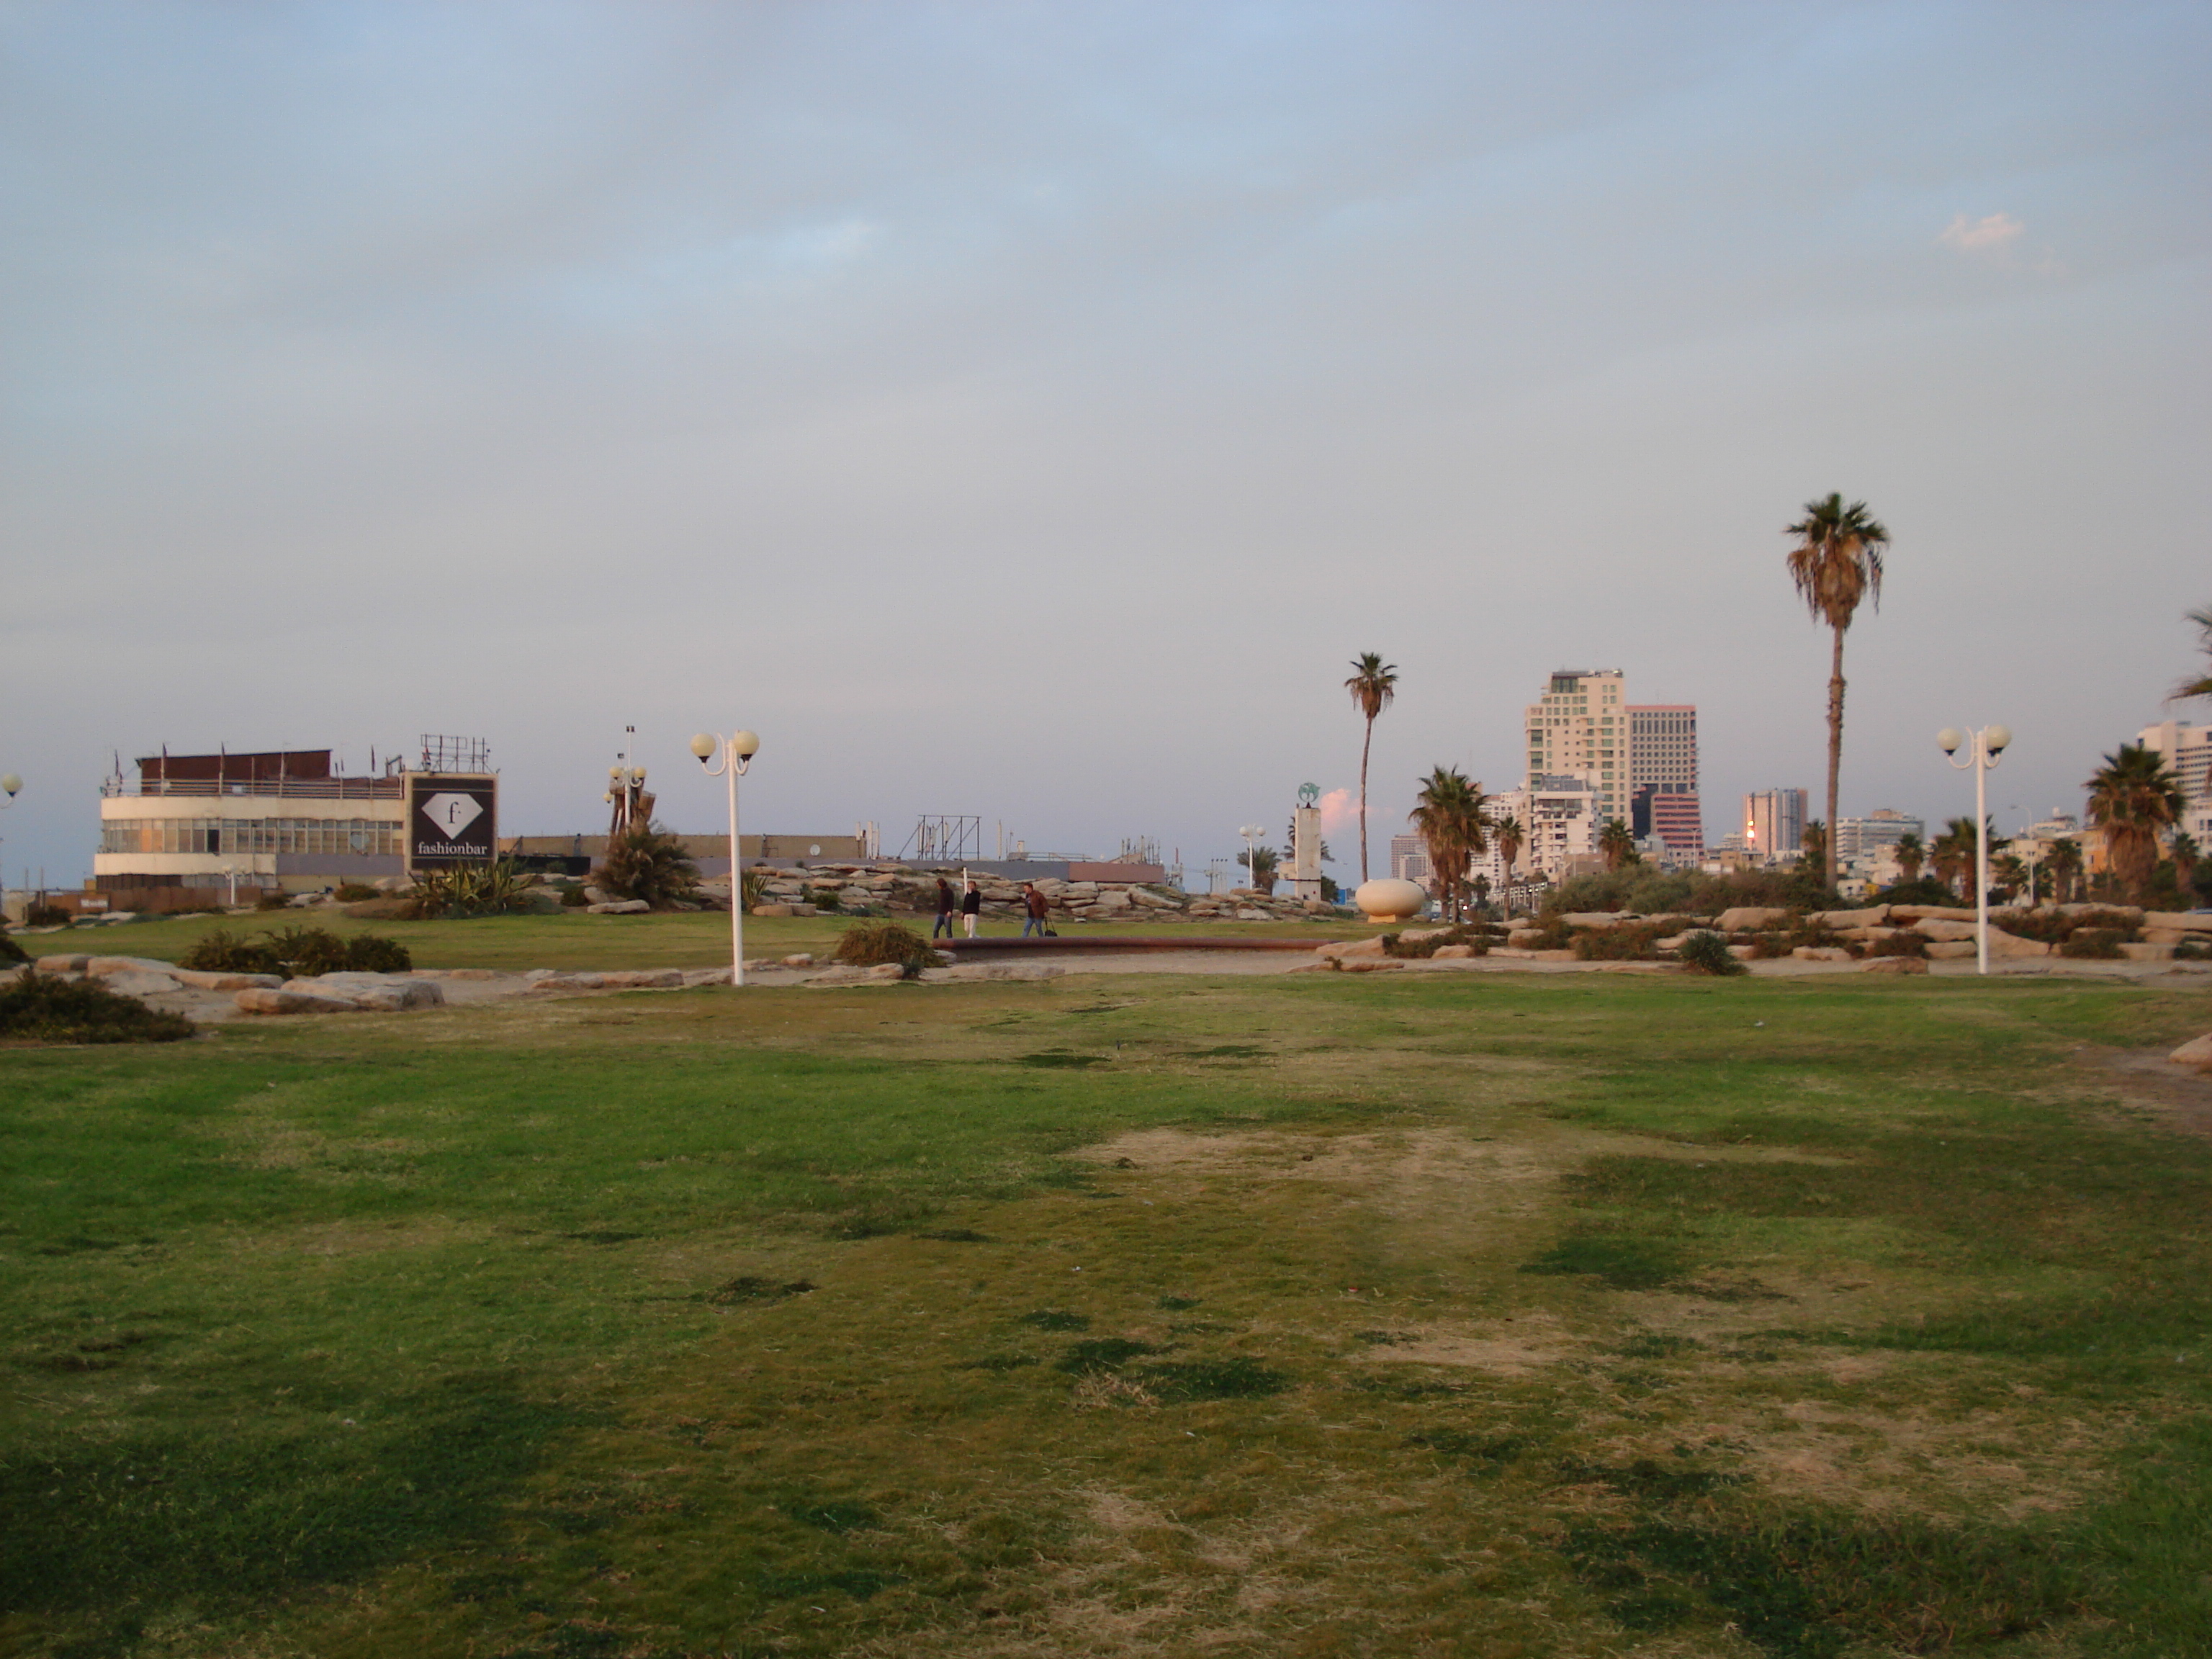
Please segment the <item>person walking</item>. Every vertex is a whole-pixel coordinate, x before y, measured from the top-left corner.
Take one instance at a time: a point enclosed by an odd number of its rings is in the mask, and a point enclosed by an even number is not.
[[[965,936],[972,939],[977,936],[981,905],[981,895],[976,884],[971,877],[967,882],[960,900],[960,908]]]
[[[1024,882],[1023,896],[1026,914],[1021,937],[1026,939],[1033,933],[1042,937],[1047,932],[1046,924],[1049,907],[1048,899],[1037,889],[1033,883]]]
[[[953,917],[957,908],[957,899],[951,884],[940,874],[937,878],[936,912],[931,936],[933,940],[940,936],[950,939],[954,936]]]

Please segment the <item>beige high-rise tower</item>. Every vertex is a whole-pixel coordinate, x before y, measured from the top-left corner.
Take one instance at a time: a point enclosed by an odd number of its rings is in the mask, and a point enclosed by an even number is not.
[[[1526,774],[1531,783],[1547,776],[1575,776],[1585,780],[1595,793],[1598,822],[1617,817],[1627,823],[1632,813],[1631,732],[1622,670],[1557,670],[1539,702],[1525,708],[1528,738]]]

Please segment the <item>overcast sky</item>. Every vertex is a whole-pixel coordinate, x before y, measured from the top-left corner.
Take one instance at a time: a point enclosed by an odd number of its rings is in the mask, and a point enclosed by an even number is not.
[[[1038,849],[1100,852],[1146,834],[1194,866],[1234,851],[1240,823],[1284,823],[1298,784],[1356,787],[1361,726],[1340,684],[1362,650],[1398,665],[1400,701],[1376,726],[1371,791],[1376,862],[1429,766],[1457,763],[1495,790],[1519,781],[1521,711],[1559,666],[1622,667],[1632,698],[1699,706],[1708,836],[1729,831],[1747,789],[1823,784],[1827,645],[1786,580],[1783,527],[1831,489],[1864,498],[1893,533],[1885,597],[1850,632],[1843,811],[1968,811],[1933,730],[2002,720],[2018,735],[1990,797],[2001,823],[2080,801],[2080,782],[2200,660],[2182,612],[2212,601],[2203,500],[2212,430],[2207,299],[2212,239],[2212,9],[2204,5],[1005,3],[101,5],[0,4],[0,768],[27,778],[0,859],[70,882],[88,873],[110,753],[337,745],[352,768],[436,731],[489,740],[510,833],[597,828],[605,770],[630,723],[675,828],[719,830],[723,802],[684,750],[694,729],[757,728],[748,827],[808,834],[876,819],[895,850],[921,812],[974,812]]]

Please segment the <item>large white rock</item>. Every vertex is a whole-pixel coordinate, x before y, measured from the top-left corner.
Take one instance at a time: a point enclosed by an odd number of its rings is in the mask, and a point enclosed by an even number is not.
[[[1723,933],[1765,931],[1778,927],[1786,922],[1790,914],[1786,908],[1769,907],[1736,907],[1723,912],[1715,925]]]
[[[2203,933],[2212,933],[2212,911],[2171,913],[2146,912],[2142,918],[2142,925],[2146,928]]]
[[[102,978],[120,975],[157,974],[167,976],[173,972],[174,964],[161,960],[118,956],[91,956],[85,960],[82,970],[89,975]]]
[[[251,988],[236,992],[233,1001],[243,1012],[254,1014],[277,1015],[317,1012],[350,1012],[365,1011],[362,1004],[348,1000],[310,994],[285,989]]]
[[[588,904],[585,908],[586,914],[599,915],[634,915],[648,913],[652,908],[647,901],[631,899]]]
[[[169,971],[173,978],[182,985],[199,989],[216,991],[234,991],[249,988],[279,988],[285,982],[277,975],[173,969]]]
[[[1370,921],[1382,921],[1408,920],[1421,914],[1428,903],[1428,893],[1417,884],[1399,878],[1378,878],[1362,884],[1353,895],[1353,902]]]
[[[180,988],[179,981],[168,973],[137,972],[117,972],[102,976],[101,982],[106,988],[119,994],[143,997],[175,992]]]
[[[2212,1069],[2212,1033],[2186,1042],[2170,1053],[2169,1059],[2172,1063],[2203,1069]]]

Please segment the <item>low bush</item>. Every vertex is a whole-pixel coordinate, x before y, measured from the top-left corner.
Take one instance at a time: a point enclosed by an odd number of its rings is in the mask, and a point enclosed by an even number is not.
[[[2116,959],[2123,955],[2118,947],[2125,939],[2125,934],[2120,928],[2084,927],[2074,931],[2058,948],[2058,954],[2065,957],[2079,959]]]
[[[531,908],[534,900],[520,866],[512,859],[500,859],[488,865],[459,865],[421,873],[416,890],[406,901],[404,915],[409,920],[432,920],[497,915]]]
[[[2185,939],[2175,944],[2173,956],[2174,960],[2199,960],[2212,959],[2212,944],[2202,939]]]
[[[1565,950],[1572,946],[1572,932],[1559,915],[1550,915],[1533,924],[1535,933],[1534,939],[1524,939],[1519,941],[1522,948],[1543,950]]]
[[[175,1041],[195,1034],[191,1022],[176,1014],[154,1011],[136,999],[116,993],[94,981],[71,981],[32,971],[0,990],[0,1040],[43,1043],[99,1043]]]
[[[584,908],[591,902],[584,885],[574,884],[564,888],[561,892],[559,901],[561,906],[565,908]]]
[[[936,964],[936,951],[927,939],[902,924],[886,920],[873,920],[855,924],[842,933],[832,955],[835,961],[847,965],[868,966],[895,963],[904,968],[906,978],[915,977],[923,968]]]
[[[803,887],[799,897],[799,902],[813,905],[822,914],[835,914],[840,911],[842,905],[839,894],[833,890],[817,889],[811,887]]]
[[[355,882],[346,882],[339,884],[333,896],[339,902],[356,902],[374,901],[382,896],[378,889],[369,884]]]
[[[1657,925],[1638,923],[1603,928],[1587,928],[1574,930],[1572,947],[1579,961],[1647,961],[1658,959],[1657,941],[1663,936],[1671,936],[1674,929]]]
[[[36,927],[64,926],[71,922],[73,918],[70,913],[60,907],[43,902],[35,902],[27,908],[23,926]]]
[[[1713,929],[1698,929],[1686,935],[1677,951],[1678,958],[1686,971],[1717,976],[1732,976],[1748,973],[1747,966],[1731,954],[1726,937]]]
[[[1449,945],[1471,945],[1478,955],[1486,954],[1492,943],[1489,932],[1482,924],[1461,925],[1418,939],[1408,939],[1399,933],[1384,933],[1382,937],[1385,956],[1405,959],[1426,959],[1432,957],[1438,949]]]
[[[656,822],[641,822],[610,842],[605,860],[592,874],[592,884],[622,900],[642,900],[657,909],[671,908],[677,901],[691,899],[699,884],[699,872],[683,841]]]
[[[0,925],[0,963],[11,964],[26,963],[31,958],[19,944],[8,935],[4,925]]]
[[[270,890],[261,892],[254,906],[258,910],[264,911],[280,910],[289,907],[290,896],[279,890]]]
[[[1886,889],[1868,894],[1865,902],[1869,904],[1884,903],[1956,908],[1961,902],[1960,896],[1947,884],[1932,877],[1923,876],[1909,881],[1900,881]]]
[[[2069,914],[2055,911],[2041,911],[2009,916],[1995,922],[2007,932],[2021,938],[2059,946],[2084,929],[2112,932],[2122,940],[2132,940],[2139,937],[2139,925],[2124,913],[2100,910]]]
[[[1927,956],[1927,941],[1918,934],[1908,932],[1902,932],[1889,938],[1870,941],[1863,947],[1863,953],[1867,957],[1899,957],[1925,959]]]
[[[241,939],[218,927],[204,935],[179,957],[179,966],[212,972],[264,974],[289,977],[312,977],[331,972],[406,972],[411,969],[411,957],[405,947],[389,939],[368,933],[342,938],[320,927],[293,927],[275,933]]]

